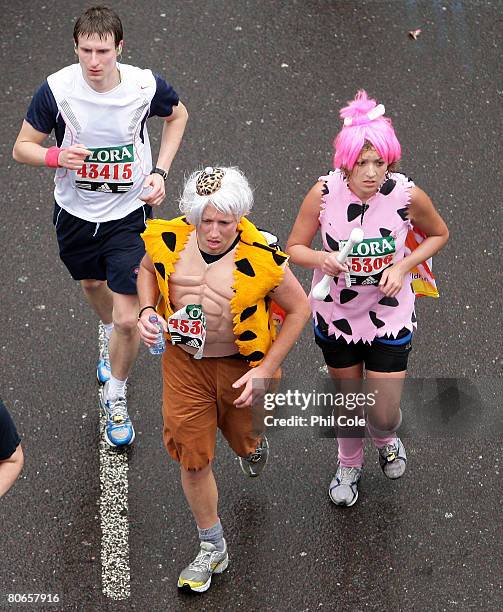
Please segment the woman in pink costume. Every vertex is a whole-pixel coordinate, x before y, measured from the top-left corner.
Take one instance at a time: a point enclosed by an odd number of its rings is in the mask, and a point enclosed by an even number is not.
[[[426,260],[442,248],[448,240],[448,229],[427,195],[406,176],[394,171],[401,156],[401,149],[390,120],[384,116],[385,109],[362,90],[339,113],[345,124],[335,140],[334,171],[320,178],[305,197],[289,239],[287,249],[293,263],[314,270],[312,288],[326,275],[334,277],[324,301],[311,298],[316,342],[321,348],[331,377],[337,380],[341,390],[355,389],[366,371],[367,382],[379,390],[374,407],[367,412],[366,426],[379,453],[379,461],[385,475],[394,480],[405,473],[406,455],[403,444],[396,434],[401,420],[400,399],[416,319],[414,309],[415,296],[411,286],[409,273],[417,264]],[[354,410],[340,419],[338,430],[338,467],[329,489],[330,498],[336,505],[351,506],[356,502],[363,463],[364,436],[356,428],[344,427],[348,416],[356,417]],[[364,240],[353,247],[345,263],[339,263],[337,256],[355,227],[363,230]],[[406,251],[405,239],[412,224],[427,236],[412,253]],[[319,229],[324,249],[318,252],[310,247]]]

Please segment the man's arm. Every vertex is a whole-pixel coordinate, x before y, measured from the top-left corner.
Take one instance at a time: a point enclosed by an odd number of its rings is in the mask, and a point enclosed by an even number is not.
[[[141,262],[137,280],[137,292],[139,300],[140,311],[147,306],[156,306],[160,293],[154,266],[148,254],[145,254]],[[137,325],[141,338],[146,346],[152,346],[155,342],[159,332],[156,326],[149,321],[149,316],[155,314],[155,310],[148,308],[141,313]],[[161,316],[157,314],[158,321],[160,322],[166,332],[167,330],[167,325],[165,321]]]
[[[34,166],[45,166],[45,157],[48,149],[41,145],[49,135],[38,131],[34,128],[25,120],[24,121],[13,148],[13,158],[18,162]]]
[[[13,454],[8,458],[0,462],[0,498],[9,490],[16,480],[22,470],[24,463],[24,456],[20,443]]]
[[[270,297],[285,311],[285,318],[278,336],[260,365],[251,369],[232,385],[235,389],[245,385],[244,390],[234,403],[238,407],[243,407],[251,405],[252,399],[252,379],[270,379],[278,369],[298,338],[311,315],[311,309],[306,295],[302,287],[290,269],[286,267],[282,282],[274,291],[270,293]]]
[[[179,148],[185,129],[188,119],[188,112],[185,106],[180,101],[178,105],[173,107],[173,113],[164,119],[159,155],[156,166],[164,170],[169,171],[174,158]]]
[[[159,155],[155,166],[168,172],[180,145],[185,129],[188,118],[188,113],[185,106],[180,102],[174,107],[172,113],[164,119]],[[164,180],[160,174],[151,174],[144,180],[144,187],[152,187],[152,191],[147,196],[141,199],[150,205],[157,205],[161,204],[165,197],[165,187]]]
[[[37,130],[24,120],[20,131],[13,148],[13,158],[17,161],[21,163],[33,166],[42,166],[47,165],[46,160],[48,149],[42,145],[48,135]],[[57,161],[58,166],[73,170],[79,170],[84,162],[84,159],[92,153],[81,144],[76,144],[60,150]]]

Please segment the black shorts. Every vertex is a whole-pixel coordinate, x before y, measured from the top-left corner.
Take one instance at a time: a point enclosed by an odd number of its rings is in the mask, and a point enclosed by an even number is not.
[[[412,347],[412,333],[406,328],[400,331],[395,339],[388,338],[374,339],[371,344],[361,341],[349,343],[342,337],[337,339],[325,336],[315,326],[315,342],[322,350],[326,365],[332,368],[344,368],[353,366],[364,362],[366,370],[381,372],[399,372],[407,370],[408,357]]]
[[[146,219],[152,217],[152,208],[145,204],[122,219],[99,223],[85,221],[69,213],[55,203],[53,221],[56,231],[60,257],[72,276],[74,280],[92,279],[106,281],[110,289],[116,293],[136,295],[136,281],[140,263],[145,253],[144,243],[140,235],[146,229]]]

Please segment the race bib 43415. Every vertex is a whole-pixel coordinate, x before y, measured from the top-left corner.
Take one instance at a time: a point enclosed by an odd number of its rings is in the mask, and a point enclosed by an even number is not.
[[[129,191],[133,184],[132,178],[133,174],[134,151],[133,144],[129,144],[113,147],[88,148],[93,153],[85,159],[81,169],[77,171],[76,187],[79,189],[109,193],[121,193]]]

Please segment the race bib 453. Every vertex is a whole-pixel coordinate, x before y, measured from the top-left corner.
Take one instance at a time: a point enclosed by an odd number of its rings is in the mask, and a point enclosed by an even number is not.
[[[76,187],[79,189],[109,193],[121,193],[129,191],[133,184],[132,180],[133,173],[134,151],[133,144],[111,147],[89,148],[93,153],[86,158],[80,170],[77,171]]]
[[[181,344],[198,349],[193,358],[198,359],[202,359],[206,336],[206,318],[203,312],[201,305],[191,304],[180,309],[168,318],[167,322],[172,344]]]

